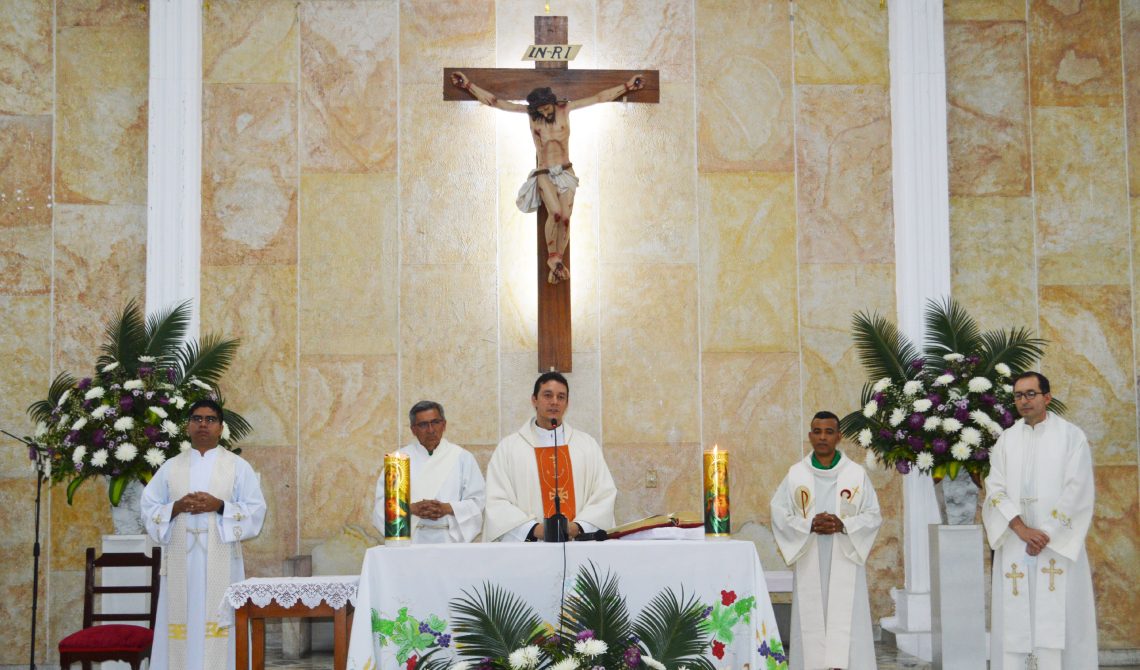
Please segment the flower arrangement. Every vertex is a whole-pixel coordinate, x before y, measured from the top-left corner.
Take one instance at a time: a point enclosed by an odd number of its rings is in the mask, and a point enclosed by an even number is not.
[[[132,300],[108,327],[94,374],[78,381],[69,373],[61,373],[51,384],[47,399],[32,404],[27,412],[38,423],[28,457],[46,459],[46,477],[54,483],[68,482],[67,499],[70,505],[80,484],[93,477],[108,477],[110,503],[117,507],[127,484],[135,480],[146,483],[164,462],[191,447],[187,425],[189,407],[198,400],[209,398],[224,406],[217,383],[232,361],[240,341],[208,334],[200,343],[184,341],[190,318],[190,305],[187,301],[144,320],[139,306]],[[250,431],[250,425],[239,415],[228,409],[220,445],[240,454],[234,444]]]
[[[944,476],[954,480],[963,469],[978,483],[989,473],[989,452],[1004,430],[1016,422],[1012,379],[1029,368],[1043,355],[1044,340],[1033,338],[1025,328],[982,333],[974,320],[953,299],[940,303],[930,301],[925,316],[928,344],[922,354],[884,317],[859,313],[854,316],[854,334],[862,363],[873,378],[862,389],[861,410],[851,413],[840,422],[843,434],[867,449],[867,465],[872,470],[883,464],[905,475],[915,469],[940,481]],[[1060,413],[1065,407],[1055,400],[1049,409]]]

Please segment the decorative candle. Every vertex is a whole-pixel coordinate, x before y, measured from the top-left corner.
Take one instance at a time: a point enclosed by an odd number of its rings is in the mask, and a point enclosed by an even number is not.
[[[411,544],[410,489],[410,460],[408,455],[399,453],[385,454],[385,545],[406,546]]]
[[[704,506],[704,519],[706,538],[727,538],[730,532],[729,482],[728,477],[728,453],[714,445],[713,450],[705,450],[703,456]]]

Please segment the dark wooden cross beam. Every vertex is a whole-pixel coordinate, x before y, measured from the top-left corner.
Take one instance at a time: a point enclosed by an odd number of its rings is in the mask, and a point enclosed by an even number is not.
[[[567,61],[535,61],[535,70],[498,68],[444,68],[444,101],[471,101],[473,96],[452,84],[451,73],[463,71],[470,80],[501,99],[522,101],[536,87],[550,87],[560,99],[575,100],[595,95],[601,91],[626,83],[635,75],[641,74],[645,82],[644,89],[631,92],[623,98],[625,102],[659,103],[659,73],[655,70],[569,70]],[[538,253],[537,258],[538,304],[538,371],[572,372],[571,281],[552,284],[547,281],[548,268],[545,229],[547,211],[544,205],[537,212]],[[535,44],[568,44],[568,18],[564,16],[535,16]],[[570,247],[568,243],[562,262],[574,274],[570,262]]]

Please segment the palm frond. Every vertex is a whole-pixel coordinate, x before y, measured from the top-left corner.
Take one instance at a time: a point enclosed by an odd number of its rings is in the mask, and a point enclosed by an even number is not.
[[[1067,412],[1067,406],[1061,401],[1055,398],[1054,398],[1047,404],[1047,410],[1059,415],[1061,415]]]
[[[141,309],[133,298],[127,304],[119,316],[108,324],[105,333],[105,341],[101,347],[102,354],[97,360],[97,365],[100,369],[107,364],[118,361],[129,373],[135,372],[139,366],[138,357],[145,352],[146,328]]]
[[[681,666],[711,670],[715,667],[703,654],[709,643],[707,635],[699,625],[703,608],[694,596],[685,601],[683,590],[679,599],[670,588],[666,588],[653,599],[639,615],[633,625],[633,631],[650,655],[669,669]]]
[[[970,356],[978,353],[981,346],[981,331],[976,322],[957,301],[947,296],[941,303],[933,299],[928,301],[924,317],[926,346],[925,351],[936,367],[946,353],[955,353]]]
[[[566,625],[572,631],[592,630],[596,639],[604,641],[608,647],[608,653],[590,662],[607,668],[621,665],[623,651],[628,644],[632,633],[632,629],[625,599],[619,591],[618,577],[608,572],[604,579],[600,578],[596,567],[591,560],[589,566],[580,567],[573,591],[566,603]]]
[[[46,422],[51,416],[53,411],[58,405],[60,399],[65,392],[76,385],[76,380],[70,373],[62,372],[54,379],[49,388],[48,395],[46,399],[34,403],[28,407],[27,412],[32,420],[38,422]]]
[[[871,426],[871,420],[863,415],[862,409],[857,409],[840,420],[840,429],[842,434],[850,439],[854,439],[863,429]],[[860,404],[860,408],[864,407],[870,401],[873,394],[872,384],[869,382],[864,384],[861,394]]]
[[[1046,340],[1033,337],[1031,332],[1026,327],[1007,331],[991,331],[981,335],[981,356],[985,372],[990,372],[999,362],[1009,366],[1014,376],[1031,368],[1044,354],[1044,346],[1048,344]]]
[[[225,409],[225,422],[230,431],[230,443],[235,443],[240,441],[249,435],[253,430],[251,424],[240,414],[229,409]],[[225,405],[224,399],[219,401],[224,409]]]
[[[160,360],[173,358],[187,334],[192,317],[192,300],[188,300],[167,308],[153,314],[146,319],[145,328],[144,355],[156,357]]]
[[[456,632],[456,647],[463,657],[477,660],[485,658],[504,658],[517,649],[534,643],[543,629],[541,620],[522,599],[496,585],[484,583],[482,593],[469,594],[465,591],[463,597],[452,600],[453,628]]]
[[[193,376],[206,383],[217,385],[224,373],[232,363],[240,344],[240,339],[225,339],[220,335],[212,333],[206,335],[198,342],[188,342],[176,352],[178,374],[177,378],[179,382]]]
[[[901,334],[896,325],[878,314],[869,315],[860,311],[853,318],[853,335],[860,359],[869,376],[875,380],[887,377],[899,382],[909,379],[912,375],[910,363],[919,357],[919,350]]]
[[[451,665],[446,658],[431,658],[436,654],[442,650],[442,648],[437,647],[419,657],[414,666],[414,670],[445,670]]]

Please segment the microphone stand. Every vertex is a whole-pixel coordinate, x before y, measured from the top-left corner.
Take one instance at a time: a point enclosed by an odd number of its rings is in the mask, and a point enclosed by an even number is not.
[[[31,635],[29,669],[36,670],[35,658],[36,628],[38,601],[38,585],[40,546],[40,517],[43,474],[43,463],[38,450],[35,450],[36,476],[37,484],[35,522],[35,539],[33,547],[33,573],[32,596]],[[34,445],[0,428],[0,432],[34,449]]]
[[[561,501],[560,497],[557,434],[559,423],[558,419],[552,419],[555,446],[553,451],[555,471],[555,515],[544,520],[544,542],[567,542],[569,538],[568,520],[561,512]]]

